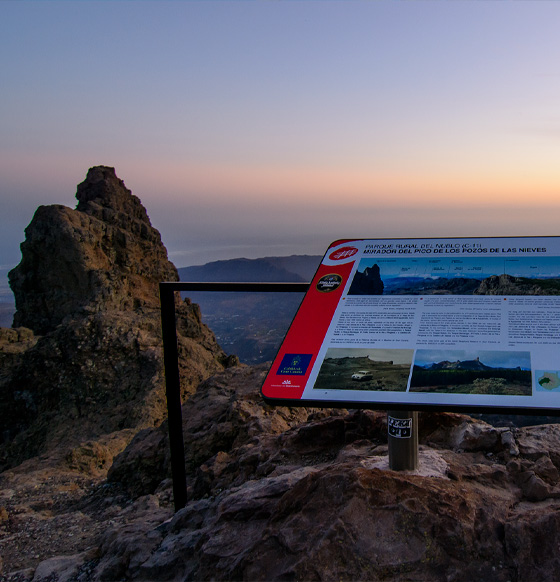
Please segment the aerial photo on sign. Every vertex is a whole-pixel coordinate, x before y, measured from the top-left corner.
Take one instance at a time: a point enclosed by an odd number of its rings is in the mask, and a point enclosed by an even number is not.
[[[523,237],[515,238],[411,239],[365,239],[337,241],[329,247],[261,389],[266,400],[306,405],[324,402],[334,406],[407,407],[414,409],[459,409],[467,411],[506,410],[550,414],[560,409],[560,364],[556,363],[560,342],[560,237]],[[289,375],[284,363],[286,358],[300,358],[306,365],[299,375]]]

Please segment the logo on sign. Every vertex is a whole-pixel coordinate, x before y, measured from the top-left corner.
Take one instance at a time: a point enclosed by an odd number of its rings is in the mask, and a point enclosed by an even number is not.
[[[337,274],[329,274],[324,276],[319,279],[316,285],[316,289],[321,292],[330,292],[335,290],[339,287],[342,282],[342,277]]]
[[[311,361],[312,354],[285,354],[277,371],[277,375],[304,375]]]
[[[357,248],[349,246],[343,247],[334,251],[329,255],[329,259],[334,260],[341,260],[346,259],[354,255],[358,252]]]
[[[412,438],[412,418],[401,419],[388,416],[388,435],[398,438]]]

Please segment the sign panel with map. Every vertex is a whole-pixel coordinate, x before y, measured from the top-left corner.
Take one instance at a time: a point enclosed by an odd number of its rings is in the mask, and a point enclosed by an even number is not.
[[[329,246],[262,387],[263,397],[271,403],[288,405],[453,410],[551,414],[560,409],[560,237],[523,237],[519,238],[365,239],[338,241]]]

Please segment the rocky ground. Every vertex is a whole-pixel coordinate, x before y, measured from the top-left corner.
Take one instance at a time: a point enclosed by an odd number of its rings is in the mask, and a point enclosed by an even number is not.
[[[47,467],[37,459],[13,470],[2,474],[0,496],[0,552],[3,562],[3,581],[7,577],[17,580],[30,579],[41,562],[58,555],[65,556],[64,562],[69,563],[67,556],[80,555],[92,547],[92,543],[107,526],[108,522],[122,511],[122,506],[115,502],[119,497],[112,495],[103,495],[108,491],[99,477],[89,477],[77,472],[64,471],[57,467]],[[96,505],[94,499],[100,500]]]
[[[553,580],[560,569],[557,532],[560,528],[560,428],[556,425],[500,429],[460,414],[420,414],[420,466],[417,472],[395,472],[388,469],[385,412],[270,408],[261,401],[259,389],[266,367],[234,367],[202,383],[184,408],[184,424],[189,503],[176,514],[172,505],[165,426],[140,432],[116,459],[106,479],[105,472],[60,470],[67,459],[34,459],[0,475],[0,545],[3,560],[2,581],[107,580],[310,580],[468,581],[473,579],[519,582]]]

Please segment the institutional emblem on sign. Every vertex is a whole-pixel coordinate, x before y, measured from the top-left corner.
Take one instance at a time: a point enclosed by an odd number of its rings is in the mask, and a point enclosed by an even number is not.
[[[329,256],[329,260],[340,260],[347,259],[358,253],[358,248],[351,246],[346,246],[332,252]]]
[[[337,274],[329,274],[324,276],[319,279],[316,285],[316,289],[321,292],[330,292],[335,290],[341,285],[342,281],[342,277]]]
[[[277,375],[304,375],[306,372],[311,361],[312,354],[285,354],[277,371]]]

